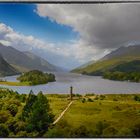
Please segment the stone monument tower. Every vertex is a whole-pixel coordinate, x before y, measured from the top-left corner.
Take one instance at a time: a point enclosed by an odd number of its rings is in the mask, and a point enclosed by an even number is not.
[[[72,100],[73,92],[73,87],[71,85],[70,90],[70,100]]]

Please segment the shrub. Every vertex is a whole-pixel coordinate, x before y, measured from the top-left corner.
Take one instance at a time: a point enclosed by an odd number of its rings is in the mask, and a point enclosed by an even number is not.
[[[105,99],[105,95],[100,95],[100,100],[104,100]]]
[[[72,131],[71,136],[71,137],[78,138],[86,138],[90,136],[90,133],[85,126],[82,125]]]
[[[97,94],[95,98],[94,99],[94,100],[98,100],[99,98]]]
[[[86,101],[86,99],[84,97],[82,100],[82,103],[85,103]]]
[[[35,128],[34,125],[29,123],[29,125],[28,123],[25,129],[28,133],[32,132]]]
[[[113,98],[113,101],[118,101],[118,99],[117,98]]]
[[[82,97],[82,95],[78,94],[73,94],[73,97]]]
[[[26,123],[22,121],[19,120],[14,124],[15,130],[16,133],[22,131],[26,130],[25,129]]]
[[[36,131],[31,131],[33,132],[27,133],[27,137],[30,138],[38,138],[42,136],[41,134],[40,136],[40,133]]]
[[[16,137],[21,138],[26,138],[28,136],[26,131],[19,131],[16,135]]]
[[[135,137],[140,137],[140,124],[136,124],[132,130],[133,133]]]
[[[67,133],[70,131],[68,128],[66,132],[65,129],[61,129],[55,128],[52,129],[48,129],[48,131],[42,136],[45,138],[61,138],[68,137]]]
[[[0,124],[0,135],[1,139],[3,137],[8,137],[9,132],[7,126],[4,124]]]
[[[14,133],[16,133],[16,126],[15,125],[16,123],[15,118],[14,120],[11,116],[6,123],[6,125],[7,125],[9,130]]]
[[[3,106],[3,102],[0,102],[0,110],[2,110]]]
[[[96,128],[96,134],[97,136],[101,136],[103,134],[103,130],[109,126],[109,124],[105,121],[99,121],[98,123],[97,121]]]
[[[103,130],[103,136],[106,137],[115,137],[118,131],[117,129],[112,126],[108,127],[107,128]]]
[[[66,120],[64,119],[60,121],[57,125],[57,127],[62,128],[62,129],[66,127],[70,127],[70,126]]]
[[[127,128],[122,128],[118,131],[118,135],[117,133],[118,137],[132,137],[130,138],[134,137],[134,135],[132,131],[132,127],[131,129]]]
[[[21,94],[19,98],[20,101],[24,103],[26,100],[26,96],[28,95],[24,94]]]
[[[18,110],[18,109],[17,105],[13,104],[11,104],[7,107],[7,111],[8,109],[9,111],[13,117],[14,116],[17,114]]]
[[[119,106],[115,106],[113,109],[117,111],[121,111],[122,110]]]
[[[137,95],[135,95],[134,98],[135,101],[140,101],[140,97]]]
[[[96,94],[92,93],[88,93],[84,96],[94,96]]]
[[[4,123],[8,120],[9,116],[8,112],[3,110],[1,110],[0,113],[0,123]]]
[[[47,132],[43,135],[43,137],[54,138],[67,138],[65,137],[69,138],[67,137],[72,137],[72,131],[71,127],[66,120],[60,120],[60,122],[56,124],[56,125],[49,128]]]
[[[87,100],[88,102],[92,102],[94,101],[90,98],[88,98]]]

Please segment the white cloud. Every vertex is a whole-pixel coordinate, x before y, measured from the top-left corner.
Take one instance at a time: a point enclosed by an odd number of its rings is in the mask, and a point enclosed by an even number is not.
[[[15,31],[10,27],[2,23],[0,23],[0,38],[2,41],[2,39],[7,42],[9,42],[9,46],[10,45],[20,50],[21,50],[25,51],[30,49],[34,47],[35,48],[43,48],[48,49],[52,46],[38,39],[33,37],[34,36],[26,36]]]
[[[82,41],[84,40],[73,41],[72,40],[70,44],[64,43],[66,44],[62,43],[57,44],[45,42],[36,38],[31,35],[30,36],[26,36],[22,34],[15,31],[10,27],[2,23],[0,23],[0,42],[6,45],[11,46],[21,51],[31,51],[37,54],[46,59],[50,62],[54,64],[58,65],[62,67],[71,68],[86,62],[94,58],[97,58],[94,56],[96,56],[98,52],[96,49],[94,51],[93,47],[89,46]]]
[[[89,54],[91,58],[95,53],[96,57],[94,58],[99,58],[99,53],[96,54],[96,52],[105,53],[112,49],[119,47],[124,44],[140,40],[139,35],[140,37],[140,5],[138,4],[107,4],[103,5],[81,4],[72,5],[74,4],[69,5],[65,4],[64,5],[54,4],[38,4],[36,9],[36,13],[40,16],[46,18],[44,17],[48,17],[55,22],[73,27],[74,30],[79,32],[81,39],[80,37],[80,42],[82,42],[82,45],[81,43],[76,45],[76,47],[80,49],[77,50],[84,50],[85,54],[77,54],[77,56],[82,57],[82,55],[86,58]]]

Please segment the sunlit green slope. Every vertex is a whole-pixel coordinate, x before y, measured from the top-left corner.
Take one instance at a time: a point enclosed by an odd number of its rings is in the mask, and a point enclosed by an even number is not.
[[[123,64],[127,62],[130,62],[134,60],[140,60],[140,46],[138,45],[134,45],[136,46],[122,47],[112,52],[101,59],[95,63],[91,64],[86,67],[82,68],[78,68],[71,71],[73,72],[86,74],[93,75],[103,75],[101,74],[107,71],[112,69],[121,64]]]

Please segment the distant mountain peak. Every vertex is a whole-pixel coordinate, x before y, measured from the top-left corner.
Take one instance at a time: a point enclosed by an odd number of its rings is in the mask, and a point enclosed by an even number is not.
[[[30,70],[37,69],[43,71],[56,71],[58,70],[57,67],[51,64],[46,60],[30,52],[22,52],[10,46],[7,46],[7,47],[1,43],[0,44],[0,50],[1,54],[6,61],[21,72],[29,71]]]
[[[140,45],[132,45],[132,44],[128,46],[122,46],[108,54],[101,59],[102,60],[113,59],[111,58],[121,57],[125,55],[128,55],[126,56],[131,55],[139,55],[140,49]]]

